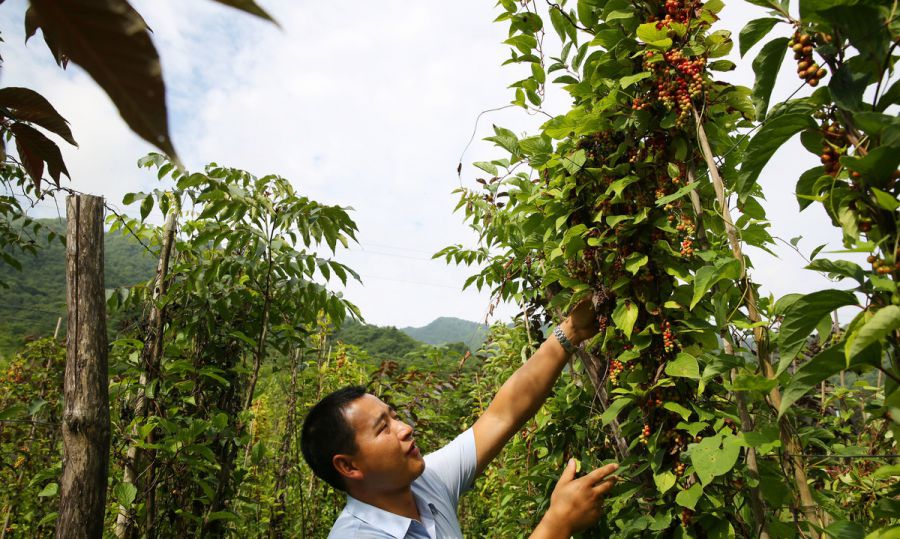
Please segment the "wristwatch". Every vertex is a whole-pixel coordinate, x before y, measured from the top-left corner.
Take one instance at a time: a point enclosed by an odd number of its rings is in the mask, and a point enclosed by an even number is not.
[[[561,325],[558,325],[553,332],[553,334],[564,349],[567,353],[572,354],[577,350],[577,347],[567,338],[565,334],[562,330]]]

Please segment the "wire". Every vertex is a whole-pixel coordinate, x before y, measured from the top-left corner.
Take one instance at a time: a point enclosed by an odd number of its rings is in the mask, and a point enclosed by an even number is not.
[[[458,291],[462,290],[460,286],[454,286],[442,284],[412,281],[400,279],[395,279],[391,278],[368,275],[361,274],[359,276],[367,279],[371,279],[388,281],[401,283],[406,284],[411,284],[444,288],[452,289]]]
[[[364,249],[369,246],[377,248],[388,249],[400,250],[418,253],[429,255],[429,256],[433,254],[431,251],[427,251],[418,249],[414,249],[406,247],[394,246],[380,244],[368,243],[359,245],[364,248]]]
[[[424,261],[429,262],[437,260],[430,258],[417,257],[405,255],[364,249],[347,249],[347,251],[351,252],[384,256],[396,258],[400,258],[404,259]]]

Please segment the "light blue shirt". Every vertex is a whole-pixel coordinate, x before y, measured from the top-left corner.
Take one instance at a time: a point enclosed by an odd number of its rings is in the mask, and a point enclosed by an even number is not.
[[[328,537],[332,539],[360,538],[367,539],[440,539],[463,538],[457,515],[457,508],[460,496],[472,487],[476,469],[476,455],[474,431],[470,428],[444,447],[425,456],[425,471],[412,483],[411,488],[419,511],[421,522],[386,511],[360,501],[348,495],[345,507],[337,519]]]

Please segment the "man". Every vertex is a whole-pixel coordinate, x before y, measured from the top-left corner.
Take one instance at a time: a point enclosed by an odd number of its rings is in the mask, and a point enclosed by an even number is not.
[[[471,487],[475,478],[501,450],[506,443],[543,404],[575,347],[597,333],[596,320],[589,301],[581,302],[531,358],[504,383],[485,412],[472,427],[440,450],[423,457],[415,442],[412,427],[399,420],[394,410],[360,386],[344,388],[324,398],[311,409],[303,425],[301,444],[304,458],[316,474],[334,487],[348,493],[347,504],[332,528],[329,538],[449,538],[462,537],[456,513],[459,496]],[[532,539],[567,538],[595,523],[600,518],[602,497],[614,485],[616,464],[607,465],[576,479],[574,461],[570,460],[552,494],[550,507],[532,534]]]

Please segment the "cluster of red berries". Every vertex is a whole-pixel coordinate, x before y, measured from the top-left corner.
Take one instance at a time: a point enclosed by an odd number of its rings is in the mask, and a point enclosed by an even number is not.
[[[692,105],[691,100],[700,96],[703,92],[704,84],[702,75],[707,61],[703,57],[692,59],[684,56],[681,50],[673,49],[663,53],[662,61],[655,60],[656,51],[647,51],[645,55],[644,68],[655,71],[656,97],[668,111],[677,110],[676,125],[681,125],[689,118]]]
[[[648,424],[644,424],[641,434],[639,438],[639,442],[646,445],[651,434],[651,429]]]
[[[686,214],[681,214],[681,222],[675,227],[679,232],[683,232],[687,235],[690,236],[694,234],[696,230],[696,227],[693,220],[690,216]]]
[[[691,522],[693,514],[693,511],[685,507],[682,512],[681,517],[682,526],[685,527],[689,526]]]
[[[689,257],[693,256],[694,252],[692,241],[690,238],[685,238],[681,243],[681,249],[680,254],[684,257]]]
[[[820,158],[826,173],[830,175],[836,175],[840,169],[839,159],[843,148],[847,146],[846,132],[840,125],[833,123],[827,123],[821,127],[825,140]]]
[[[686,1],[678,0],[666,0],[660,13],[660,17],[662,17],[662,21],[678,22],[683,24],[689,22],[697,6],[697,2],[690,0]],[[649,22],[655,22],[658,17],[650,17]],[[657,29],[662,29],[658,24]],[[663,25],[667,27],[670,23]]]
[[[894,271],[900,271],[900,262],[895,263],[893,266],[888,262],[874,255],[870,255],[866,260],[872,265],[873,271],[884,276],[891,273]]]
[[[624,368],[623,364],[617,360],[612,360],[610,363],[609,372],[609,376],[610,382],[615,386],[618,382],[618,377]]]
[[[650,103],[641,99],[642,98],[635,97],[632,102],[632,110],[643,110],[648,108],[652,105]]]
[[[677,346],[677,340],[674,333],[671,329],[671,324],[667,321],[663,321],[662,323],[664,347],[666,352],[669,353],[673,352]]]
[[[686,467],[685,463],[680,462],[675,466],[674,471],[676,477],[680,477],[684,474]]]
[[[19,384],[23,382],[25,378],[21,366],[17,365],[11,365],[7,371],[5,377],[0,377],[0,383],[10,382],[12,383]]]
[[[794,52],[794,56],[798,63],[797,70],[798,76],[802,79],[806,80],[809,85],[813,87],[817,86],[820,80],[827,75],[827,70],[819,66],[813,59],[812,54],[814,47],[812,37],[808,34],[803,33],[796,31],[792,39],[788,41],[788,45]]]

